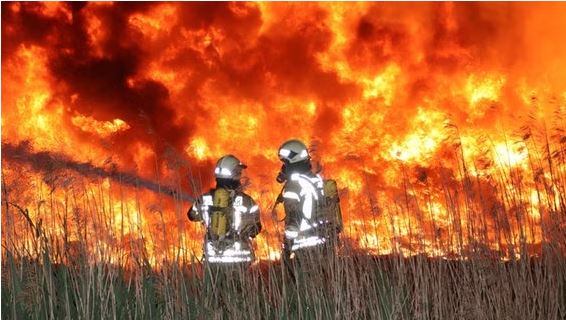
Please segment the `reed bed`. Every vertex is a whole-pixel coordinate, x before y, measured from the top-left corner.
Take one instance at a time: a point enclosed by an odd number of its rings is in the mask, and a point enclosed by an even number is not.
[[[52,198],[57,192],[40,188],[19,176],[26,170],[3,172],[11,167],[5,162],[2,174],[2,280],[1,303],[3,319],[389,319],[566,319],[566,201],[565,138],[548,139],[541,149],[533,147],[528,134],[522,139],[529,156],[529,174],[518,177],[519,172],[508,167],[493,165],[493,170],[482,176],[476,173],[489,166],[464,161],[464,149],[459,150],[462,161],[453,169],[457,172],[457,182],[441,186],[451,224],[449,237],[429,230],[424,225],[434,225],[434,218],[426,218],[418,206],[427,207],[427,202],[416,205],[409,200],[381,205],[381,210],[417,218],[417,224],[411,228],[413,254],[407,254],[406,246],[392,219],[391,232],[385,241],[392,241],[392,251],[386,255],[377,255],[356,245],[349,237],[348,226],[338,249],[324,252],[308,251],[300,253],[291,265],[284,265],[278,260],[262,260],[250,266],[212,267],[202,264],[194,253],[182,250],[186,242],[200,240],[178,236],[176,249],[153,261],[145,248],[145,243],[157,243],[165,239],[171,224],[165,224],[163,210],[154,207],[156,224],[163,223],[161,231],[150,235],[140,227],[141,238],[130,241],[126,249],[123,239],[132,229],[117,235],[105,234],[105,226],[124,224],[139,215],[139,204],[132,215],[123,199],[112,200],[103,188],[92,187],[76,188],[80,180],[65,179],[60,167],[42,174],[43,184],[57,184],[59,203]],[[426,189],[426,179],[407,179],[401,188],[409,195],[419,188]],[[498,199],[496,208],[482,197],[481,181],[490,181],[489,195]],[[185,208],[181,202],[175,204],[176,221],[184,219]],[[534,189],[538,203],[530,201]],[[534,219],[532,213],[535,209],[540,218]],[[187,231],[179,227],[179,235]]]

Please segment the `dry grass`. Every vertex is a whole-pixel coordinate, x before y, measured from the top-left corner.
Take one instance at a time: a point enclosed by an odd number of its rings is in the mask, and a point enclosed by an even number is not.
[[[10,254],[4,259],[2,293],[2,316],[7,319],[47,318],[64,319],[112,319],[139,318],[143,319],[216,318],[313,318],[317,319],[340,318],[403,319],[563,319],[566,315],[566,263],[563,254],[548,246],[543,258],[529,258],[506,262],[478,257],[462,260],[447,260],[418,256],[407,258],[397,256],[377,257],[356,253],[329,257],[315,254],[302,260],[302,266],[294,269],[294,278],[278,263],[262,263],[247,269],[220,270],[213,268],[203,270],[201,265],[166,264],[157,270],[144,266],[130,271],[110,264],[78,262],[72,265],[53,264],[46,256],[36,260],[16,259]]]

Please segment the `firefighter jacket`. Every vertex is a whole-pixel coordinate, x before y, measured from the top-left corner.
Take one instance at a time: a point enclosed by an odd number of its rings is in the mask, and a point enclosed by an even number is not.
[[[189,220],[202,222],[206,229],[204,244],[204,260],[210,263],[234,263],[251,262],[255,258],[251,241],[261,230],[260,214],[258,206],[250,196],[240,191],[223,188],[215,188],[202,195],[197,199],[188,213]]]
[[[332,223],[325,215],[321,215],[321,206],[325,199],[324,190],[324,181],[320,175],[309,172],[305,173],[291,173],[283,189],[282,195],[285,212],[285,236],[286,250],[293,251],[305,248],[318,246],[326,243],[329,239],[324,231]]]

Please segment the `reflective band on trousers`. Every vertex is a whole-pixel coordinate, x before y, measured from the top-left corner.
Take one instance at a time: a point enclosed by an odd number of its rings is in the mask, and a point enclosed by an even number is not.
[[[239,242],[235,242],[232,246],[221,251],[217,251],[212,245],[211,243],[207,243],[206,248],[206,252],[208,256],[217,256],[215,255],[222,256],[251,256],[251,251],[249,250],[242,250],[241,247],[241,243]]]
[[[210,263],[231,263],[248,262],[252,261],[252,257],[234,257],[228,256],[230,257],[221,256],[217,256],[219,257],[209,257],[205,260]]]
[[[242,246],[240,242],[236,242],[231,246],[224,250],[218,251],[213,247],[211,243],[206,243],[206,251],[205,260],[212,263],[228,263],[247,262],[252,261],[253,256],[251,250],[242,250]]]
[[[291,251],[294,251],[303,248],[311,247],[315,246],[320,245],[326,242],[326,239],[318,237],[319,236],[313,236],[308,238],[300,239],[295,240],[292,246]]]

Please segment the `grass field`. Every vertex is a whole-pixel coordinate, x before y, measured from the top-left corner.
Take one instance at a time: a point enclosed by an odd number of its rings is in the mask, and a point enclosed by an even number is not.
[[[6,319],[188,319],[228,318],[235,319],[294,319],[298,318],[319,319],[337,318],[370,319],[564,319],[566,315],[566,259],[555,247],[547,246],[542,258],[528,258],[503,262],[476,255],[464,260],[449,260],[419,256],[406,258],[398,256],[377,257],[353,251],[348,254],[330,257],[314,254],[304,259],[301,267],[294,268],[294,279],[280,263],[264,262],[247,269],[236,268],[223,270],[204,268],[198,264],[165,264],[157,270],[143,264],[132,270],[105,263],[88,263],[80,256],[72,265],[53,264],[46,256],[37,260],[17,259],[10,255],[4,259],[2,278],[2,317]]]

